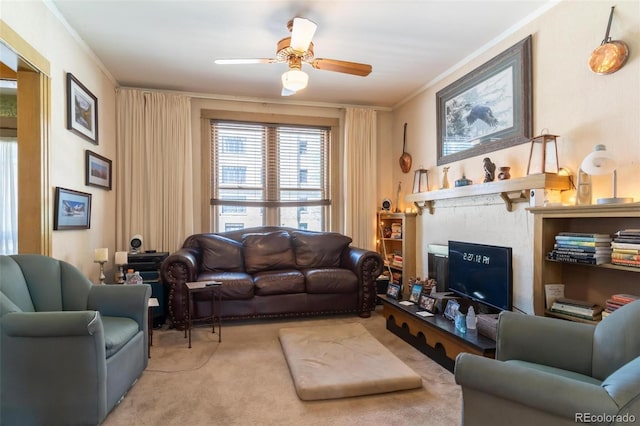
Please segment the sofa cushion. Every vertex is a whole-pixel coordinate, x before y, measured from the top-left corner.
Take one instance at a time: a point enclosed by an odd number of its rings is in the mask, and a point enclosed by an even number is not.
[[[242,252],[242,244],[231,239],[216,235],[209,235],[199,239],[199,243],[202,250],[202,271],[224,271],[239,272],[244,271],[244,264]]]
[[[291,234],[293,248],[295,255],[296,264],[302,268],[340,267],[342,251],[352,242],[351,238],[341,234],[328,232],[320,233],[300,231],[294,231]]]
[[[281,270],[279,271],[265,271],[254,274],[253,278],[255,286],[255,291],[256,295],[264,296],[268,295],[285,294],[301,293],[305,292],[305,280],[303,274],[296,270]]]
[[[305,282],[307,293],[325,294],[348,293],[354,293],[358,291],[358,277],[351,271],[346,269],[336,268],[314,268],[304,270]]]
[[[198,281],[219,281],[223,283],[219,289],[222,300],[230,300],[251,299],[254,295],[254,286],[252,277],[246,273],[242,272],[209,272],[205,273],[201,273],[198,277]],[[210,294],[206,294],[209,292],[203,292],[203,293],[196,293],[195,298],[196,300],[205,298],[210,299]],[[202,294],[202,296],[198,298],[198,294]]]
[[[258,272],[271,270],[294,269],[296,268],[295,260],[288,232],[282,231],[277,231],[263,234],[247,234],[243,236],[244,256],[246,271],[251,274]]]
[[[132,319],[123,317],[102,316],[102,320],[104,332],[106,355],[107,358],[116,353],[123,347],[140,331],[137,322]]]

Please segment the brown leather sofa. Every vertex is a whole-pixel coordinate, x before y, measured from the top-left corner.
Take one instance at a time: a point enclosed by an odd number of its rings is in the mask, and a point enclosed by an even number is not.
[[[362,317],[369,317],[376,304],[376,279],[382,270],[382,259],[378,253],[349,246],[352,238],[336,233],[305,231],[283,227],[257,227],[234,231],[191,235],[185,241],[182,248],[165,259],[161,267],[162,280],[169,290],[168,305],[170,318],[176,328],[184,328],[187,316],[187,293],[184,282],[221,280],[222,318],[247,318],[348,313],[357,313]],[[207,318],[211,313],[210,295],[195,293],[192,319]]]

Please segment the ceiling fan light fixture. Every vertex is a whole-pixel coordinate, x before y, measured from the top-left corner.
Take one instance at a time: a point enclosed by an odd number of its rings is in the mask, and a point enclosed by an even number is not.
[[[301,53],[307,51],[317,28],[317,25],[313,22],[305,18],[298,18],[293,18],[293,22],[291,32],[291,43],[290,47],[295,51]]]
[[[298,69],[291,69],[286,72],[282,74],[282,84],[285,89],[296,92],[303,89],[307,87],[308,81],[308,75],[304,72]]]

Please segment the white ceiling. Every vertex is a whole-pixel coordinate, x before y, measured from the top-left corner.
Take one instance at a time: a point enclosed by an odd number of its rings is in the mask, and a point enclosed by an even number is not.
[[[554,3],[547,0],[480,1],[434,0],[393,1],[369,0],[319,1],[299,0],[279,1],[269,0],[201,1],[167,0],[145,1],[53,0],[52,4],[95,54],[120,86],[124,86],[236,97],[281,100],[280,75],[287,70],[287,64],[216,65],[213,61],[219,58],[274,58],[277,40],[288,36],[287,21],[295,16],[303,16],[317,23],[318,28],[313,39],[316,57],[336,59],[372,64],[373,71],[367,78],[302,67],[310,75],[308,88],[285,100],[306,102],[391,107],[407,99],[466,59],[481,51]]]

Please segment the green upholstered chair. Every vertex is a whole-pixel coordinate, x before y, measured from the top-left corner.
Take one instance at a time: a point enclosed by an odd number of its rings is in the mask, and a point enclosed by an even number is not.
[[[148,301],[151,291],[149,285],[94,285],[75,267],[63,261],[40,255],[16,255],[12,256],[0,256],[0,365],[0,423],[4,425],[85,425],[101,423],[109,412],[120,400],[145,369],[148,363],[147,330]]]
[[[628,424],[630,418],[640,422],[640,300],[621,307],[596,325],[580,323],[545,317],[524,315],[511,312],[501,312],[498,324],[496,360],[463,353],[456,358],[455,379],[462,389],[463,401],[463,425],[574,425],[582,423],[597,424]]]

